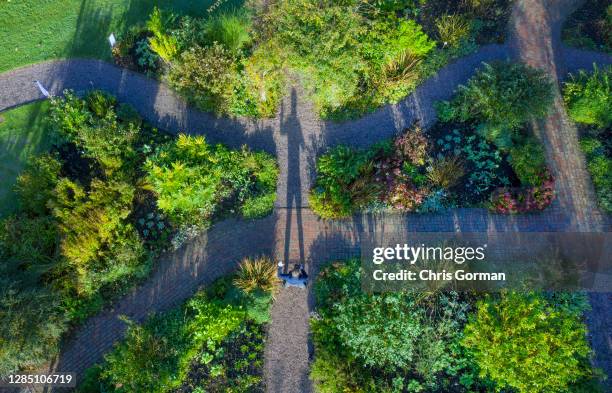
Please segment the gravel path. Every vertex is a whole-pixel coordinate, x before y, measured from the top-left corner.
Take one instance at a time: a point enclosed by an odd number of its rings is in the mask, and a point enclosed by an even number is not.
[[[307,207],[307,196],[312,182],[315,156],[330,146],[341,143],[363,147],[394,134],[417,120],[426,126],[434,121],[433,102],[451,97],[457,85],[466,81],[481,63],[508,58],[518,58],[547,70],[557,81],[568,72],[598,64],[612,64],[612,56],[562,47],[560,40],[560,22],[575,4],[571,1],[524,0],[516,2],[508,45],[490,45],[447,66],[399,104],[386,106],[357,120],[339,123],[320,121],[300,87],[290,89],[274,119],[259,120],[218,118],[191,108],[162,83],[100,61],[80,59],[46,62],[0,74],[0,111],[42,98],[32,81],[39,80],[55,95],[68,88],[79,91],[95,88],[106,90],[117,96],[120,101],[130,103],[152,124],[170,131],[206,135],[209,141],[236,147],[244,144],[277,155],[281,171],[278,187],[277,209],[271,217],[255,221],[228,220],[220,223],[175,254],[161,258],[152,277],[108,310],[92,318],[68,339],[52,369],[79,372],[98,361],[124,333],[126,325],[117,318],[123,314],[142,322],[151,311],[162,312],[188,298],[196,288],[232,270],[242,256],[268,253],[288,262],[305,261],[312,276],[323,261],[359,254],[360,234],[375,231],[487,232],[506,231],[608,231],[612,228],[609,218],[597,211],[582,156],[577,146],[576,130],[567,118],[558,94],[551,117],[535,125],[545,145],[560,186],[558,202],[542,214],[511,217],[491,215],[482,209],[459,209],[435,215],[359,215],[348,221],[319,221]],[[310,392],[309,369],[308,310],[314,306],[306,291],[287,289],[280,293],[274,306],[266,351],[266,382],[270,392]],[[594,312],[588,316],[598,364],[610,374],[610,331],[609,295],[593,295]]]

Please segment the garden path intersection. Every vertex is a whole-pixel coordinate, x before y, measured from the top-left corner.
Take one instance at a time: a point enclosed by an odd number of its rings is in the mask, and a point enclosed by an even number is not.
[[[561,22],[580,2],[572,0],[519,0],[513,8],[508,43],[501,45],[489,45],[447,66],[399,104],[386,106],[357,120],[335,123],[320,120],[298,83],[287,93],[276,118],[261,120],[218,118],[191,108],[168,88],[156,81],[101,61],[80,59],[45,62],[0,74],[0,111],[43,98],[33,81],[38,79],[54,95],[60,94],[65,89],[84,90],[94,88],[110,91],[119,101],[131,103],[151,124],[170,131],[205,135],[210,142],[222,142],[233,148],[243,145],[277,155],[280,171],[275,212],[270,216],[256,221],[227,220],[217,224],[175,253],[161,258],[155,271],[147,281],[75,331],[63,346],[62,353],[49,368],[80,373],[100,359],[124,333],[126,326],[117,316],[125,315],[136,321],[143,321],[149,313],[166,311],[192,295],[196,289],[233,270],[241,257],[272,253],[277,259],[289,262],[304,261],[311,277],[315,277],[320,264],[326,261],[359,255],[362,234],[390,232],[551,232],[558,231],[609,232],[612,227],[611,219],[597,210],[593,191],[578,144],[577,131],[565,113],[562,100],[557,89],[553,109],[548,118],[533,125],[546,148],[547,158],[557,182],[557,198],[554,204],[541,214],[509,216],[493,215],[482,209],[456,209],[433,215],[364,214],[342,221],[320,221],[308,207],[308,193],[313,179],[316,156],[330,146],[341,144],[364,147],[391,136],[416,121],[426,126],[435,122],[434,101],[450,98],[457,85],[466,82],[482,62],[512,58],[546,70],[556,81],[570,72],[596,64],[612,64],[612,56],[563,47],[560,38]],[[306,392],[311,390],[308,374],[310,357],[308,314],[313,308],[312,295],[300,289],[286,288],[279,293],[273,307],[265,356],[265,377],[268,391],[276,393]],[[593,309],[588,319],[597,365],[612,376],[612,314],[610,293],[591,296]]]

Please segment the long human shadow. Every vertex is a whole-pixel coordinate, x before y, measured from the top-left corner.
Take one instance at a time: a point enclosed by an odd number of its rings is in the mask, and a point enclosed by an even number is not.
[[[305,146],[302,129],[297,112],[297,94],[295,89],[291,89],[289,113],[286,113],[286,108],[283,106],[280,113],[281,123],[280,129],[281,135],[286,137],[286,144],[284,148],[285,159],[281,161],[281,166],[286,166],[286,172],[284,179],[286,190],[286,195],[284,203],[286,210],[283,260],[288,263],[284,264],[288,267],[290,261],[295,259],[291,252],[293,247],[297,247],[300,263],[305,262],[303,225],[302,214],[302,199],[301,158],[301,153]],[[295,213],[295,229],[293,223],[293,216]],[[281,173],[285,170],[281,167]],[[283,201],[279,201],[282,207]],[[284,154],[281,150],[280,154]]]

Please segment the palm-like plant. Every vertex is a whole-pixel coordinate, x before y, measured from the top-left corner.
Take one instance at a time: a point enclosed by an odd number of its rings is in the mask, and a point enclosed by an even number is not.
[[[156,53],[168,64],[176,55],[178,51],[178,43],[176,38],[166,32],[165,24],[168,22],[162,19],[161,11],[156,6],[147,23],[147,28],[155,35],[149,38],[150,48]]]
[[[258,257],[256,258],[246,258],[242,260],[236,277],[233,282],[236,287],[247,293],[259,290],[270,293],[274,296],[281,282],[277,275],[276,266],[272,260],[268,257]]]

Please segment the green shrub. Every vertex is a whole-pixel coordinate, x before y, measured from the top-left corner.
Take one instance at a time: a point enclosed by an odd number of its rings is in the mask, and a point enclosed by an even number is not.
[[[163,17],[159,8],[155,7],[146,24],[150,32],[154,34],[149,39],[150,48],[166,62],[170,62],[176,55],[178,51],[178,43],[177,38],[167,32],[167,26],[170,22],[168,18]]]
[[[563,27],[562,33],[562,37],[565,43],[571,46],[579,47],[591,50],[607,52],[608,54],[612,53],[612,4],[607,0],[593,0],[583,3],[584,4],[568,17]]]
[[[52,110],[53,120],[62,135],[85,151],[84,156],[93,159],[102,167],[106,176],[110,177],[128,171],[135,157],[134,144],[140,131],[139,124],[130,122],[126,123],[119,122],[117,116],[114,111],[116,103],[114,97],[99,91],[94,91],[89,93],[87,101],[80,100],[70,92],[66,92],[66,100],[53,100]],[[86,101],[90,111],[85,105]]]
[[[231,204],[236,208],[242,208],[246,202],[245,214],[261,214],[272,210],[274,199],[270,195],[275,191],[278,169],[274,161],[269,155],[262,153],[253,153],[246,150],[232,151],[220,145],[210,146],[202,136],[194,137],[179,135],[177,140],[164,146],[146,161],[147,180],[151,188],[157,195],[157,206],[178,226],[205,226],[215,214],[222,213],[221,206],[227,201],[235,201]]]
[[[60,308],[60,300],[57,295],[44,288],[18,288],[17,277],[6,277],[3,271],[0,277],[0,376],[5,376],[19,369],[37,367],[58,352],[61,335],[67,330],[66,320]]]
[[[322,270],[315,284],[318,317],[311,320],[315,353],[311,376],[315,383],[316,391],[323,392],[365,391],[370,392],[403,391],[409,387],[419,386],[428,391],[449,391],[450,386],[458,386],[458,381],[452,379],[460,375],[467,377],[470,373],[468,362],[460,358],[458,342],[462,335],[461,329],[466,318],[467,305],[454,293],[415,293],[411,292],[376,294],[366,294],[361,291],[359,258],[343,262],[336,262]]]
[[[92,295],[107,281],[117,279],[116,274],[120,271],[126,274],[132,273],[128,266],[136,267],[142,264],[142,246],[138,236],[133,234],[133,229],[126,221],[131,211],[134,188],[127,183],[115,182],[105,183],[98,180],[92,181],[91,189],[87,192],[79,185],[64,177],[58,184],[53,205],[53,215],[57,220],[61,237],[60,248],[64,260],[63,273],[70,277],[61,280],[61,286],[82,296]],[[118,264],[113,249],[127,243],[131,244],[131,248],[136,248],[134,259],[123,260],[123,264]],[[128,256],[124,249],[118,254],[124,257]]]
[[[603,145],[597,138],[582,138],[580,142],[581,147],[585,154],[587,159],[587,167],[591,176],[596,192],[599,204],[602,209],[607,212],[612,213],[612,158],[607,156]]]
[[[465,171],[467,175],[467,181],[466,188],[470,194],[470,200],[476,201],[481,200],[483,196],[487,196],[492,190],[501,185],[505,185],[508,181],[501,170],[502,156],[499,150],[496,146],[489,143],[481,137],[477,135],[470,135],[464,136],[471,130],[462,130],[454,129],[436,142],[441,151],[441,155],[438,159],[448,156],[458,156],[464,159]]]
[[[595,65],[594,70],[591,74],[581,70],[576,77],[572,75],[569,81],[564,84],[563,94],[565,102],[568,108],[568,114],[576,122],[605,128],[612,125],[612,114],[610,109],[612,106],[612,84],[611,79],[612,71],[612,67],[607,67],[603,70],[599,70]]]
[[[105,357],[105,363],[101,376],[113,391],[126,392],[166,392],[170,388],[178,386],[187,373],[191,361],[203,346],[211,352],[231,332],[237,328],[241,322],[243,313],[234,307],[209,300],[201,294],[192,299],[181,309],[176,309],[162,316],[152,317],[143,327],[130,322],[125,341],[117,345],[113,351]]]
[[[85,101],[79,98],[72,91],[64,91],[64,99],[53,98],[51,102],[52,104],[50,114],[53,122],[57,128],[60,134],[64,136],[68,139],[75,139],[81,129],[88,125],[92,120],[92,114],[88,109]]]
[[[457,47],[470,38],[472,29],[471,21],[460,15],[444,15],[436,21],[436,25],[441,42],[452,47]]]
[[[354,194],[365,192],[362,205],[367,205],[367,201],[377,194],[367,192],[368,182],[373,183],[367,177],[373,170],[367,153],[355,151],[345,146],[339,146],[331,150],[317,160],[317,179],[310,196],[311,208],[320,216],[324,218],[337,218],[349,216],[359,207],[354,202]],[[365,176],[367,180],[356,183],[357,179]]]
[[[478,303],[478,311],[465,328],[464,344],[470,350],[482,373],[497,382],[500,388],[513,388],[520,392],[565,392],[571,389],[572,384],[586,378],[590,378],[592,373],[587,361],[591,353],[586,336],[586,327],[577,314],[561,308],[552,308],[541,295],[530,293],[524,294],[511,292],[502,294],[500,299],[491,297]]]
[[[241,207],[241,213],[243,217],[250,219],[255,219],[264,217],[268,215],[273,211],[274,205],[276,198],[276,194],[275,190],[270,192],[262,195],[250,197],[247,197],[244,201]]]
[[[275,42],[270,41],[257,46],[253,51],[250,56],[242,61],[242,65],[244,69],[240,79],[244,85],[243,88],[243,97],[236,97],[232,105],[232,111],[238,114],[260,117],[274,117],[283,94],[285,81],[284,70],[284,55]]]
[[[151,316],[144,324],[139,325],[126,319],[128,328],[125,340],[115,345],[114,349],[106,355],[103,363],[90,369],[79,391],[88,393],[115,392],[119,393],[168,392],[186,383],[202,384],[222,381],[232,386],[256,386],[260,381],[244,368],[244,364],[261,369],[264,333],[262,323],[269,321],[270,295],[246,295],[231,284],[231,277],[227,276],[213,283],[206,292],[200,291],[184,304],[163,314]],[[233,367],[234,374],[226,374],[222,372],[225,367]],[[204,381],[199,371],[206,369]],[[241,344],[237,347],[231,347],[236,342]]]
[[[251,21],[248,15],[244,12],[233,11],[224,13],[216,14],[205,21],[203,25],[204,34],[207,40],[211,44],[215,42],[220,44],[229,51],[235,53],[242,49],[251,39],[249,30],[251,29]]]
[[[100,118],[106,117],[109,112],[115,107],[116,103],[116,99],[112,96],[107,93],[103,92],[99,90],[94,90],[87,94],[86,99],[87,104],[90,111],[96,116]]]
[[[21,210],[33,215],[45,215],[48,211],[48,201],[52,198],[54,189],[58,181],[61,168],[61,164],[55,156],[47,154],[31,158],[24,170],[17,179],[16,190]]]
[[[168,76],[170,84],[184,94],[192,102],[202,110],[223,113],[228,113],[238,76],[234,60],[228,51],[219,44],[214,44],[210,47],[203,48],[195,46],[182,53],[171,69]]]
[[[432,182],[434,186],[440,187],[444,189],[448,189],[457,185],[462,177],[464,176],[465,172],[464,166],[460,158],[456,156],[449,157],[444,157],[434,161],[430,169],[427,174],[428,179]]]
[[[344,118],[354,116],[386,102],[394,102],[402,98],[415,87],[419,77],[418,70],[406,74],[398,64],[407,65],[414,59],[418,61],[429,53],[435,45],[414,21],[396,17],[393,13],[385,13],[385,17],[369,19],[360,10],[360,4],[352,2],[341,3],[330,1],[317,2],[309,0],[289,0],[276,3],[266,15],[266,22],[271,26],[269,34],[287,54],[289,64],[303,74],[305,84],[312,92],[314,101],[324,117]]]
[[[492,64],[485,64],[467,84],[459,86],[456,96],[451,102],[444,102],[438,105],[440,118],[444,121],[455,120],[463,122],[473,121],[479,123],[477,131],[488,140],[505,149],[511,147],[517,135],[517,131],[527,122],[546,116],[552,103],[552,85],[549,79],[542,71],[534,69],[522,64],[500,62]]]
[[[530,138],[525,141],[512,147],[509,152],[509,161],[515,173],[523,185],[528,186],[540,186],[545,178],[544,174],[547,170],[545,157],[543,147],[539,141],[533,138]]]
[[[15,270],[10,273],[20,276],[20,280],[24,280],[23,272],[28,272],[28,284],[35,286],[39,283],[41,276],[47,273],[52,269],[56,262],[58,243],[58,236],[57,223],[49,216],[36,217],[12,216],[0,221],[0,259],[7,269],[12,264]]]

